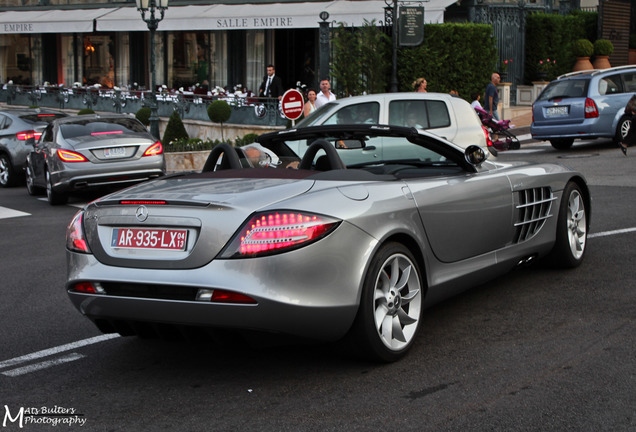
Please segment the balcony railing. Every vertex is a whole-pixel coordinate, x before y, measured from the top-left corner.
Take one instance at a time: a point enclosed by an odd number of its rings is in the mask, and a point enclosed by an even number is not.
[[[79,109],[89,108],[95,111],[123,113],[135,113],[141,108],[150,104],[150,91],[136,90],[110,89],[98,87],[86,87],[30,86],[6,84],[0,91],[0,101],[10,105],[34,106],[64,109]],[[163,89],[157,93],[158,113],[160,117],[170,117],[173,111],[178,111],[181,119],[208,121],[207,108],[215,100],[221,99],[227,101],[231,108],[231,116],[227,123],[262,126],[285,126],[287,121],[280,111],[278,99],[253,97],[249,94],[244,94],[239,91],[234,93],[200,94],[193,92]]]

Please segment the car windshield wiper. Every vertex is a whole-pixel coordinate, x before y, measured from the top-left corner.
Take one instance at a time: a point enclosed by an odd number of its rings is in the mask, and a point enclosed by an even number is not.
[[[547,100],[550,101],[557,99],[570,98],[575,96],[573,96],[569,95],[566,94],[562,95],[558,95],[549,97]]]

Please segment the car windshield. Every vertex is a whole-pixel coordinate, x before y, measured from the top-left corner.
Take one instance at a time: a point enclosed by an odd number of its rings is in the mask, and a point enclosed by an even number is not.
[[[318,119],[322,117],[322,114],[330,110],[334,107],[338,105],[338,102],[330,102],[324,105],[323,105],[307,117],[302,120],[296,124],[296,127],[304,127],[313,125]]]
[[[568,79],[560,81],[555,81],[549,84],[537,99],[541,101],[548,101],[556,99],[571,98],[578,98],[586,96],[589,83],[589,79]]]
[[[76,121],[72,123],[65,123],[60,126],[61,134],[66,139],[82,136],[93,136],[130,133],[145,133],[147,132],[143,125],[136,120],[131,118],[118,118],[116,119],[88,119],[84,121]]]

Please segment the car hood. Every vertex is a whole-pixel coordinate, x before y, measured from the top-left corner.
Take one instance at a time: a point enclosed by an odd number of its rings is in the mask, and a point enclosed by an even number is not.
[[[311,189],[315,182],[311,180],[285,179],[240,179],[232,178],[204,179],[175,177],[145,183],[107,196],[87,206],[84,217],[84,226],[89,246],[97,259],[107,265],[142,268],[195,268],[207,264],[218,254],[251,214],[263,208],[304,193]],[[183,251],[170,251],[150,249],[127,249],[113,246],[113,238],[121,228],[187,230],[187,248]]]

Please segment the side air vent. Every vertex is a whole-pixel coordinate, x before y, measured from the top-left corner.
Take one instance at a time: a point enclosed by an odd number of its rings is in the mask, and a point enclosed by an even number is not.
[[[538,233],[543,226],[546,219],[552,217],[551,211],[552,203],[555,199],[549,186],[548,187],[538,188],[523,190],[518,192],[517,221],[514,225],[516,229],[515,243],[519,243],[528,240]]]

